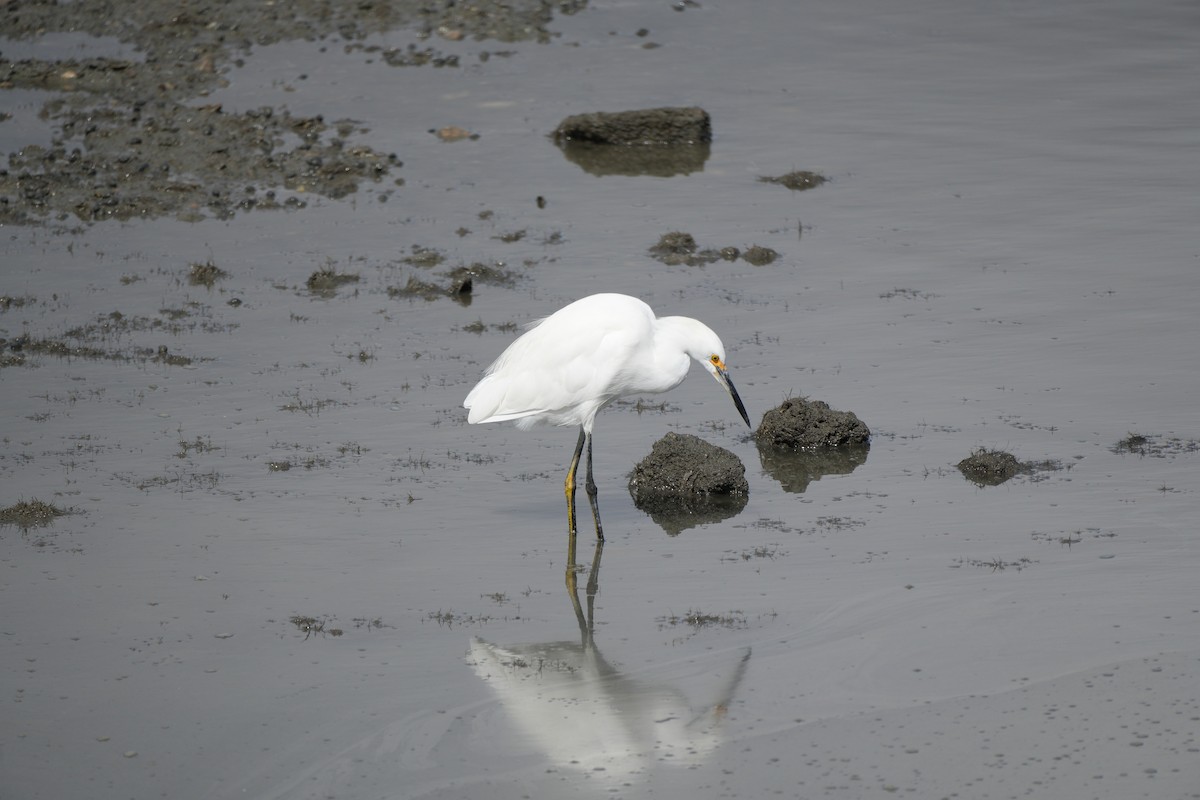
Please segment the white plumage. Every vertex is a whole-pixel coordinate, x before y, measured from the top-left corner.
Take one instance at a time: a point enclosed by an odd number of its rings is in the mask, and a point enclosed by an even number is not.
[[[469,423],[513,421],[524,430],[538,423],[580,427],[580,435],[566,480],[570,534],[575,534],[574,494],[576,469],[585,444],[588,452],[587,488],[599,539],[603,540],[592,475],[591,440],[595,417],[604,406],[625,395],[665,392],[682,383],[694,358],[728,390],[739,412],[749,426],[749,417],[725,369],[725,350],[718,336],[707,326],[691,317],[656,317],[652,309],[640,299],[620,294],[595,294],[569,304],[548,317],[536,322],[498,357],[464,401]]]

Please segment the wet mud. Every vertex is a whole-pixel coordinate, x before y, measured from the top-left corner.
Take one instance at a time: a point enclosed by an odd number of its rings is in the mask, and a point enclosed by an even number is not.
[[[269,106],[235,114],[202,99],[226,83],[223,73],[253,46],[337,36],[357,45],[370,34],[405,28],[452,41],[468,37],[509,42],[550,39],[546,25],[556,13],[574,13],[586,3],[387,3],[369,7],[316,1],[281,4],[226,4],[216,16],[206,3],[177,3],[165,19],[158,5],[114,0],[64,7],[54,3],[11,3],[0,10],[0,29],[11,39],[34,38],[57,32],[87,33],[132,45],[141,59],[98,58],[45,61],[0,59],[0,89],[32,89],[55,93],[40,112],[57,129],[50,143],[31,143],[8,155],[6,168],[0,168],[0,224],[75,223],[173,216],[183,220],[227,218],[244,211],[304,208],[308,196],[342,198],[369,184],[379,184],[383,200],[404,181],[394,176],[402,164],[396,154],[382,153],[353,141],[360,129],[353,121],[294,115]],[[449,65],[433,51],[383,52],[383,58],[391,66]]]
[[[854,413],[834,410],[826,402],[794,397],[767,411],[754,434],[762,468],[789,493],[804,493],[811,483],[827,475],[847,475],[866,463],[870,450],[870,429]]]
[[[595,112],[575,115],[565,118],[550,136],[567,159],[594,175],[617,175],[671,177],[701,171],[710,154],[712,126],[709,114],[700,107],[662,108],[613,112]]]
[[[980,487],[1001,485],[1018,475],[1024,475],[1035,481],[1043,479],[1045,473],[1064,469],[1063,465],[1055,460],[1031,461],[1021,462],[1011,453],[997,449],[979,448],[955,465],[965,478]]]
[[[803,398],[787,399],[777,407],[766,412],[755,434],[759,447],[768,446],[786,450],[810,450],[851,446],[864,446],[869,444],[871,431],[853,412],[836,411],[823,401],[813,401]]]
[[[570,142],[621,147],[664,147],[684,145],[707,144],[712,141],[712,126],[709,114],[700,107],[684,108],[662,108],[614,112],[596,112],[571,116],[563,120],[553,133],[554,140],[561,145]]]
[[[672,535],[695,525],[717,521],[736,514],[745,506],[749,492],[744,465],[734,453],[705,441],[697,436],[670,432],[654,443],[650,453],[637,464],[630,475],[628,487],[636,507],[649,514],[654,521]]]
[[[981,449],[959,462],[956,466],[968,479],[980,486],[994,486],[1002,484],[1016,475],[1021,469],[1021,464],[1013,454],[1002,451]]]

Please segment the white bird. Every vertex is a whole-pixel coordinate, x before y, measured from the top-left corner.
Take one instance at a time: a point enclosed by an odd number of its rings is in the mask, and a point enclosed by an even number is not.
[[[586,487],[599,541],[604,541],[592,471],[592,430],[597,413],[616,399],[627,395],[665,392],[681,384],[689,371],[690,359],[695,359],[729,392],[742,419],[750,426],[748,414],[726,370],[724,346],[716,333],[697,319],[679,316],[657,318],[650,306],[636,298],[619,294],[595,294],[576,301],[535,323],[494,361],[463,402],[471,424],[513,420],[523,430],[539,423],[580,427],[580,433],[565,481],[570,540],[569,563],[572,567],[576,529],[575,501],[576,473],[585,444],[587,449]]]

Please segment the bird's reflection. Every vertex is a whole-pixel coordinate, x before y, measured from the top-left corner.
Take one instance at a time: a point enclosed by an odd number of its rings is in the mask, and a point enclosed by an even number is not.
[[[721,670],[721,680],[708,703],[695,708],[677,687],[632,678],[606,660],[594,641],[594,607],[603,542],[597,545],[586,585],[585,603],[580,603],[575,569],[567,571],[567,590],[580,629],[580,640],[500,646],[473,637],[469,657],[476,674],[491,686],[516,726],[556,765],[623,783],[646,776],[658,763],[686,766],[694,764],[722,743],[721,722],[748,666],[749,648],[735,654]]]

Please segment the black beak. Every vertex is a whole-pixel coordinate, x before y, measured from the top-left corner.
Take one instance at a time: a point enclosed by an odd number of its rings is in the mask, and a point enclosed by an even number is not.
[[[734,385],[730,379],[727,372],[723,369],[718,368],[717,373],[723,384],[730,394],[740,415],[746,423],[748,427],[753,427],[743,403]]]

